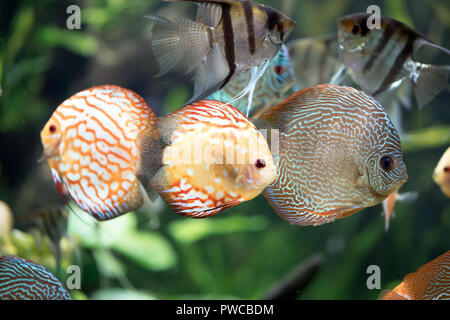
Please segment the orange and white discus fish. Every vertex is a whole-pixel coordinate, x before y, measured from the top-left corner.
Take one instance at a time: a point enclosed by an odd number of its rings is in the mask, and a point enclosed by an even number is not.
[[[399,135],[382,106],[371,97],[360,91],[349,87],[326,84],[298,91],[260,117],[261,122],[279,130],[279,142],[278,179],[266,189],[263,194],[278,214],[284,219],[293,224],[306,225],[319,225],[340,219],[381,202],[403,185],[407,179],[407,172],[403,159]]]
[[[435,259],[419,268],[416,272],[411,273],[405,276],[403,282],[401,283],[392,290],[384,290],[380,296],[380,300],[450,300],[450,251],[448,251]]]
[[[151,180],[151,186],[168,204],[176,213],[196,218],[207,217],[226,209],[252,199],[259,195],[267,186],[275,180],[277,173],[268,145],[264,137],[252,123],[238,110],[232,106],[218,101],[210,100],[203,100],[183,107],[158,120],[159,134],[159,139],[163,146],[161,166]],[[144,154],[154,154],[154,144],[150,138],[150,143],[144,144]]]
[[[138,208],[142,206],[144,193],[138,178],[139,166],[138,136],[142,134],[151,135],[156,125],[156,116],[151,109],[141,97],[132,91],[116,86],[107,85],[96,87],[79,92],[59,105],[40,133],[44,151],[44,155],[51,169],[54,181],[60,193],[68,194],[78,206],[98,220],[107,220]]]
[[[450,146],[444,153],[437,165],[433,173],[433,179],[435,183],[439,185],[442,191],[446,196],[450,198]]]

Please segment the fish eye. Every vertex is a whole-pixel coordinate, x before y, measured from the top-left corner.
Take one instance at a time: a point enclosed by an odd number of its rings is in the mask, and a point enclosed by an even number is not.
[[[56,125],[52,124],[53,125],[50,125],[49,129],[50,133],[55,133],[57,129]]]
[[[258,169],[261,169],[265,167],[266,166],[266,162],[262,159],[258,159],[256,162],[256,164],[255,164]]]
[[[355,35],[360,33],[361,31],[361,27],[357,24],[356,23],[353,27],[351,32]]]
[[[443,170],[445,173],[449,173],[450,171],[450,167],[448,166],[446,168],[445,166]]]
[[[380,159],[380,165],[383,170],[387,171],[391,170],[394,166],[394,160],[389,156],[385,156]]]
[[[278,74],[281,74],[283,71],[283,67],[282,67],[278,65],[274,67],[274,71]]]

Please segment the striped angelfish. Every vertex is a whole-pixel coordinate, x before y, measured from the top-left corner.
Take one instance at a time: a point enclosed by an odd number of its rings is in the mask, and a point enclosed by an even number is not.
[[[263,194],[278,214],[290,223],[302,225],[319,225],[345,217],[380,203],[392,193],[398,190],[407,180],[407,173],[403,159],[399,135],[382,106],[375,99],[360,91],[349,87],[324,84],[298,91],[260,117],[260,124],[265,122],[268,126],[279,130],[279,152],[277,160],[278,176],[275,182],[266,188]]]
[[[284,44],[273,59],[272,59],[263,75],[256,85],[253,95],[253,101],[250,106],[245,96],[235,101],[231,102],[247,85],[250,81],[251,77],[251,71],[244,72],[232,80],[222,89],[209,96],[208,99],[220,101],[226,103],[232,103],[232,105],[248,116],[252,116],[265,111],[269,107],[277,104],[283,100],[290,88],[294,85],[295,79],[295,75],[291,65],[288,50]]]
[[[0,300],[71,300],[71,296],[60,280],[43,266],[26,259],[16,256],[4,256],[0,258]]]
[[[450,251],[447,252],[421,267],[416,271],[405,276],[403,282],[402,282],[392,290],[383,290],[380,295],[380,300],[450,300]]]
[[[295,27],[295,22],[284,14],[270,7],[249,1],[231,0],[167,0],[171,2],[182,1],[189,1],[198,3],[197,21],[181,18],[172,21],[159,16],[148,16],[152,21],[152,49],[160,68],[159,76],[166,74],[185,57],[189,66],[189,71],[195,71],[194,96],[187,104],[203,99],[220,89],[241,73],[255,67],[252,73],[253,77],[244,92],[251,92],[257,80],[261,76],[269,61],[273,58]]]
[[[408,81],[412,87],[419,107],[423,107],[438,94],[447,87],[450,66],[438,66],[415,62],[413,58],[421,46],[430,46],[450,55],[450,51],[437,45],[418,32],[398,21],[385,17],[380,17],[380,29],[367,27],[370,14],[358,13],[342,17],[338,21],[339,59],[347,68],[354,82],[360,86],[363,91],[377,98],[389,91],[397,88],[403,81]]]
[[[65,206],[50,206],[48,207],[32,211],[21,218],[21,220],[27,229],[37,230],[39,234],[47,236],[51,242],[53,247],[53,253],[55,257],[57,269],[57,273],[59,275],[62,255],[60,242],[63,237],[67,235],[67,228],[69,213]]]
[[[79,92],[59,105],[41,131],[41,137],[44,153],[52,173],[53,179],[60,193],[69,197],[82,209],[98,220],[107,220],[138,208],[142,206],[147,193],[143,191],[142,184],[152,172],[142,172],[140,163],[139,138],[141,134],[151,135],[156,125],[156,115],[141,97],[133,91],[116,86],[104,85]]]
[[[315,86],[316,85],[330,82],[333,76],[342,66],[338,59],[337,35],[329,35],[321,37],[305,38],[290,41],[287,45],[289,53],[299,89]]]

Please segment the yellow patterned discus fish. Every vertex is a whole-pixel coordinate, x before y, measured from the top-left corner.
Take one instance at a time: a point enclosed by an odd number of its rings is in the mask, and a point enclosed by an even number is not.
[[[450,147],[447,149],[438,163],[433,173],[433,179],[435,183],[439,185],[442,191],[446,196],[450,198]]]
[[[353,214],[367,207],[377,205],[407,181],[406,168],[402,158],[402,151],[398,134],[381,105],[371,97],[358,90],[348,87],[325,84],[301,90],[294,94],[262,116],[261,120],[280,130],[279,135],[278,179],[264,191],[264,195],[272,206],[281,217],[293,224],[306,225],[322,225]]]
[[[105,220],[113,218],[142,206],[144,194],[138,176],[140,171],[138,145],[138,136],[142,134],[151,134],[156,126],[156,116],[151,109],[140,96],[132,91],[117,86],[105,85],[82,91],[63,102],[55,111],[42,130],[41,137],[45,156],[51,169],[54,181],[60,192],[66,194],[83,210],[89,213],[98,220]]]
[[[403,282],[401,283],[392,290],[384,290],[380,295],[380,300],[450,300],[450,251],[447,252],[421,267],[416,271],[405,276]]]
[[[210,216],[231,207],[252,199],[259,195],[265,187],[274,181],[277,173],[268,145],[264,137],[252,123],[238,110],[230,105],[218,101],[204,100],[186,106],[158,120],[159,134],[159,142],[164,146],[161,155],[161,166],[151,180],[151,186],[166,202],[172,210],[179,214],[197,218]],[[155,143],[150,139],[144,139],[144,153],[151,157],[155,152]]]

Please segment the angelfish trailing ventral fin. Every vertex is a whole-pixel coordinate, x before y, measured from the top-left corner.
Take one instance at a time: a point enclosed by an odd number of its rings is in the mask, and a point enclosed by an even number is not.
[[[429,102],[437,95],[447,87],[448,79],[450,72],[450,66],[438,66],[425,64],[421,64],[417,63],[417,72],[412,76],[411,81],[416,100],[420,109],[424,106]]]

